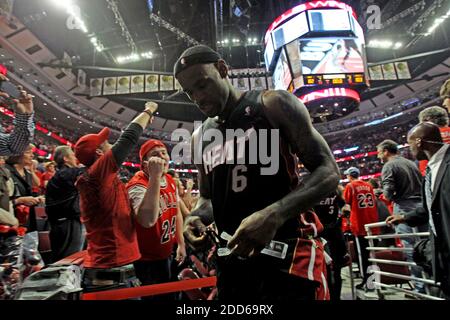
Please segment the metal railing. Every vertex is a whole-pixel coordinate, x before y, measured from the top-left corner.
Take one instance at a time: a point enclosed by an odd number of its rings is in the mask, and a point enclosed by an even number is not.
[[[381,292],[380,288],[387,288],[405,293],[418,298],[432,300],[444,300],[444,299],[428,294],[420,293],[413,290],[409,290],[399,287],[380,282],[381,276],[397,279],[411,281],[421,282],[427,285],[436,286],[440,286],[440,284],[430,279],[421,278],[409,275],[395,273],[391,272],[381,271],[378,264],[412,267],[417,266],[415,262],[399,260],[380,259],[376,257],[376,252],[388,251],[403,252],[405,253],[413,251],[413,248],[393,247],[376,247],[374,243],[375,239],[381,240],[388,239],[398,239],[414,237],[418,239],[421,237],[429,237],[430,233],[428,232],[418,232],[399,234],[395,233],[389,234],[373,235],[372,230],[373,228],[386,227],[388,223],[384,222],[377,222],[379,223],[366,224],[365,229],[367,233],[366,239],[368,240],[370,246],[365,249],[370,250],[370,256],[369,260],[377,270],[372,270],[373,274],[380,276],[373,283],[381,300],[385,296]]]

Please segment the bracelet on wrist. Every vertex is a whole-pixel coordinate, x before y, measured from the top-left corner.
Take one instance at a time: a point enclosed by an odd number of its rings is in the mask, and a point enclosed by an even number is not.
[[[152,112],[148,110],[144,110],[143,113],[145,113],[149,115],[151,117],[153,117],[153,113]]]

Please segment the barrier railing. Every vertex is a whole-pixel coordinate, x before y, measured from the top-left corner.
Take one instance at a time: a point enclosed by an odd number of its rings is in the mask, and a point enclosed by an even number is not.
[[[148,296],[177,292],[206,287],[212,287],[216,285],[217,277],[209,277],[207,278],[203,278],[190,280],[186,280],[152,285],[129,288],[117,289],[98,292],[86,293],[82,294],[81,300],[121,300],[137,298]]]
[[[418,239],[421,237],[429,237],[429,232],[418,232],[399,234],[395,233],[391,234],[372,235],[372,228],[387,227],[387,222],[377,222],[379,223],[366,224],[365,229],[367,233],[366,239],[368,240],[370,246],[365,249],[370,250],[370,256],[369,260],[375,268],[371,272],[379,277],[379,281],[375,280],[372,283],[377,290],[378,297],[382,300],[384,296],[380,289],[381,288],[387,288],[409,294],[409,295],[423,299],[434,300],[444,300],[444,299],[428,294],[417,292],[413,290],[407,290],[390,284],[382,283],[381,280],[381,276],[396,279],[419,282],[432,286],[437,286],[441,285],[433,280],[402,274],[391,272],[381,271],[377,264],[412,267],[417,266],[416,262],[398,260],[382,259],[376,257],[376,252],[388,251],[397,252],[412,252],[414,248],[392,247],[376,247],[373,240],[396,239],[409,238],[414,237]]]

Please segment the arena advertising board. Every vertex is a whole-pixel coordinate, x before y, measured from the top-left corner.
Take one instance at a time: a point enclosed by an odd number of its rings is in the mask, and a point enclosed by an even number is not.
[[[287,90],[290,85],[292,81],[292,77],[287,58],[284,49],[283,49],[278,60],[276,67],[273,73],[273,82],[275,90]]]

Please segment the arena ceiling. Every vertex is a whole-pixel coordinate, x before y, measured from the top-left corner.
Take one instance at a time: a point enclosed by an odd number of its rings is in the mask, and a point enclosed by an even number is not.
[[[190,46],[188,39],[215,47],[220,51],[231,66],[235,68],[252,68],[263,67],[263,49],[261,45],[264,34],[269,24],[284,11],[302,2],[286,0],[96,0],[72,0],[80,9],[81,17],[88,30],[87,34],[77,29],[71,30],[70,26],[74,21],[68,21],[69,15],[64,8],[64,0],[44,0],[40,1],[14,0],[14,13],[57,57],[62,57],[65,51],[71,56],[73,64],[117,68],[140,69],[170,72],[176,59],[183,50]],[[403,46],[397,50],[367,48],[368,62],[376,62],[450,47],[449,19],[427,37],[423,35],[437,17],[448,10],[448,0],[343,0],[355,9],[366,34],[366,41],[373,39],[389,39],[395,42],[402,42]],[[410,69],[414,77],[448,57],[449,51],[441,54],[410,60]],[[381,29],[371,29],[367,27],[367,7],[374,4],[381,9]],[[118,57],[130,55],[133,47],[140,52],[152,52],[152,59],[126,64],[118,64]],[[217,47],[217,43],[225,39],[235,39],[239,39],[240,45]],[[90,70],[87,77],[124,74],[119,72],[111,74],[104,71]],[[101,53],[96,51],[88,37],[96,37],[104,49]],[[150,5],[154,14],[162,20],[158,21],[150,18]],[[117,101],[132,107],[135,102]],[[381,92],[373,90],[362,98]],[[142,96],[141,98],[164,98],[161,96]],[[182,94],[178,101],[188,101]],[[388,83],[374,85],[384,87]]]

